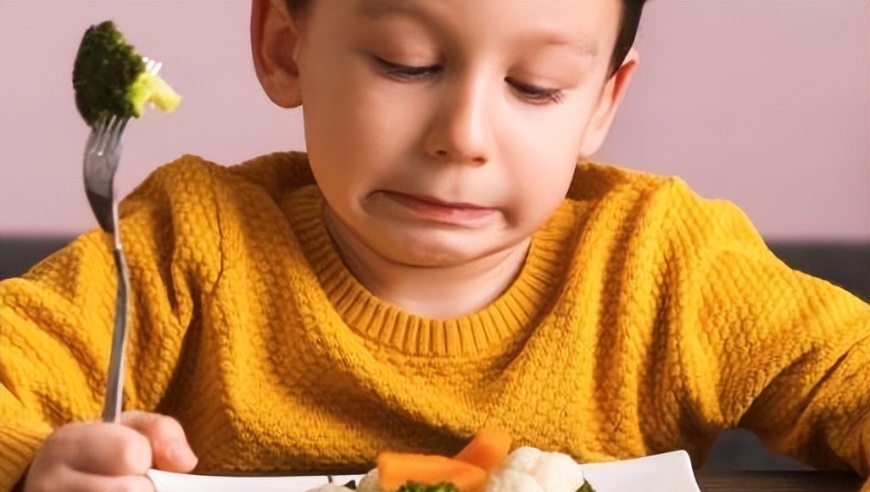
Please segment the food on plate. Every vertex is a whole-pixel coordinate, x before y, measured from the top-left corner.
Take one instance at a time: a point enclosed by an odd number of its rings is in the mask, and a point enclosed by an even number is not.
[[[587,485],[582,468],[571,457],[565,454],[556,452],[546,452],[533,447],[520,447],[514,451],[497,467],[490,473],[485,492],[577,492]]]
[[[478,466],[488,471],[495,467],[505,459],[510,451],[512,440],[511,436],[499,428],[491,427],[484,427],[476,433],[472,439],[454,458],[460,461]]]
[[[399,488],[399,492],[461,492],[459,488],[449,483],[441,483],[434,485],[426,485],[410,483]]]
[[[434,485],[444,483],[450,483],[463,492],[481,490],[487,479],[487,471],[480,467],[450,457],[407,453],[384,452],[379,455],[377,461],[377,467],[379,474],[379,483],[383,490],[390,491],[398,490],[407,483],[414,483],[428,485]]]
[[[157,73],[158,65],[140,56],[124,37],[112,21],[105,21],[87,29],[83,36],[75,59],[72,78],[77,108],[83,119],[92,127],[102,119],[114,116],[122,118],[140,117],[147,102],[166,112],[170,112],[180,104],[181,98]]]
[[[465,448],[453,457],[408,453],[382,452],[378,457],[377,466],[362,478],[356,490],[362,492],[594,492],[593,488],[585,479],[582,468],[574,459],[563,453],[543,451],[533,447],[521,447],[510,453],[511,438],[504,432],[495,428],[486,428],[479,431]],[[334,492],[353,489],[343,487],[330,489],[318,488],[316,492]]]

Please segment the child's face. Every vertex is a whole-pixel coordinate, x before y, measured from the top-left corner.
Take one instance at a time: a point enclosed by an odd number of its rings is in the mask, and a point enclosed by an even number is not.
[[[315,0],[303,17],[292,20],[283,8],[283,0],[274,0],[271,5],[254,6],[253,39],[258,76],[272,100],[287,107],[302,102],[307,146],[312,169],[330,207],[328,216],[343,235],[386,258],[406,265],[431,266],[456,265],[525,246],[527,239],[544,223],[565,196],[577,160],[599,148],[635,64],[634,52],[616,75],[609,78],[609,60],[616,38],[621,5],[619,1]]]

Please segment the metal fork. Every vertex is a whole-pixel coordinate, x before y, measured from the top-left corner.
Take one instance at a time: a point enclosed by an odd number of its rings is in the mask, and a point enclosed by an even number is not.
[[[118,422],[122,408],[124,356],[126,341],[128,302],[130,287],[129,272],[122,244],[119,224],[118,201],[114,192],[114,179],[120,159],[121,151],[121,137],[128,121],[127,118],[112,116],[103,118],[94,125],[85,145],[83,164],[83,173],[85,189],[90,206],[101,228],[113,236],[113,252],[117,281],[115,312],[111,350],[102,420],[106,422]],[[144,59],[147,71],[156,74],[162,65],[152,60]]]

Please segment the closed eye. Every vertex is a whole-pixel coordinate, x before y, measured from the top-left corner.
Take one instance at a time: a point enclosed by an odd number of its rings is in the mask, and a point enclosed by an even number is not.
[[[379,57],[373,57],[375,63],[379,72],[386,76],[399,81],[413,81],[422,80],[435,75],[441,72],[441,68],[439,65],[417,66],[405,65],[392,62]]]
[[[515,79],[508,77],[505,80],[521,98],[535,104],[542,104],[557,103],[561,102],[565,92],[559,88],[550,88],[537,86],[520,82]]]

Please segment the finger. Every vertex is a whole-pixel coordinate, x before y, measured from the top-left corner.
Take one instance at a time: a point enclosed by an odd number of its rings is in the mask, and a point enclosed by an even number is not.
[[[53,473],[29,475],[24,485],[24,492],[54,492],[61,489],[67,492],[156,492],[153,483],[146,475],[107,476],[82,472],[65,467],[53,469]]]
[[[197,465],[198,459],[189,445],[182,427],[178,421],[169,416],[152,413],[132,411],[125,413],[122,417],[122,423],[139,432],[146,437],[150,444],[152,452],[154,466],[162,470],[178,472],[189,472]]]
[[[103,476],[78,472],[73,472],[69,474],[68,480],[63,482],[64,492],[156,492],[153,483],[146,475]],[[57,484],[50,490],[58,490]]]
[[[121,425],[110,423],[93,422],[72,424],[61,427],[49,437],[43,447],[47,453],[43,458],[58,463],[66,463],[70,469],[86,473],[120,476],[127,475],[143,475],[152,466],[152,453],[148,439],[136,431]]]

